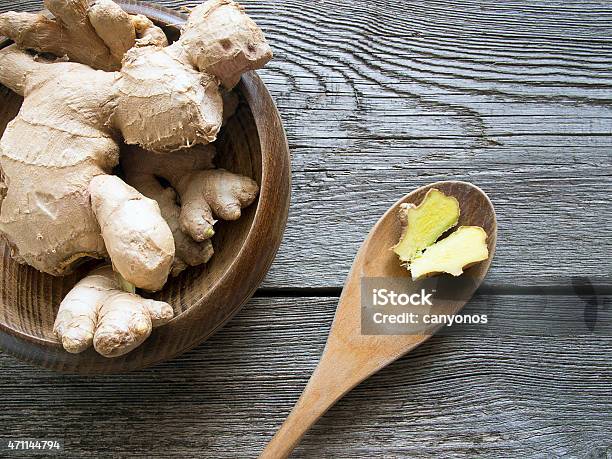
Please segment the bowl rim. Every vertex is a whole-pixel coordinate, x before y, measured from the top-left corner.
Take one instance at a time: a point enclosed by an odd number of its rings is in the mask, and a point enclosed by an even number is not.
[[[221,275],[200,298],[195,299],[192,305],[167,324],[153,331],[152,336],[139,347],[122,357],[111,359],[104,358],[91,350],[81,354],[68,354],[57,341],[26,334],[0,322],[0,349],[22,360],[59,372],[83,374],[102,374],[123,373],[146,368],[176,357],[202,343],[226,324],[252,296],[262,282],[272,263],[281,244],[289,212],[291,188],[290,151],[280,115],[271,96],[264,83],[254,70],[243,74],[237,87],[245,99],[253,115],[259,139],[261,154],[261,178],[260,191],[254,216],[246,237],[237,254]],[[185,23],[187,16],[177,11],[152,3],[133,0],[114,0],[129,14],[143,14],[157,23],[178,27]],[[231,293],[233,305],[214,328],[206,331],[206,310],[200,306],[212,301],[222,301],[221,288],[228,283],[233,286]],[[11,41],[0,36],[0,48],[5,47]],[[244,282],[245,266],[249,271],[248,282]],[[270,116],[264,120],[257,113],[266,113]]]

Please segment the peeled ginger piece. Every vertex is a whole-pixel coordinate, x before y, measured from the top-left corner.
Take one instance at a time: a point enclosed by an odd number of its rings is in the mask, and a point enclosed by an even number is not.
[[[460,208],[458,200],[454,197],[448,196],[433,187],[427,193],[421,203],[417,207],[413,204],[402,204],[399,211],[399,218],[402,225],[402,234],[400,240],[393,248],[394,252],[398,255],[402,263],[411,273],[413,281],[431,275],[446,273],[456,276],[463,274],[463,269],[488,258],[487,235],[483,228],[475,226],[464,226],[460,227],[446,238],[436,242],[444,233],[457,225],[460,215]]]
[[[457,277],[463,273],[463,269],[473,264],[487,259],[489,255],[486,241],[487,235],[483,228],[475,226],[462,226],[447,237],[430,246],[418,257],[413,260],[410,266],[413,281],[432,274],[447,273]]]
[[[432,188],[428,192],[419,206],[412,204],[402,204],[399,213],[400,221],[402,225],[402,235],[398,244],[393,247],[394,252],[398,255],[401,261],[408,267],[413,260],[421,254],[423,250],[434,243],[444,232],[457,225],[460,214],[460,208],[457,199],[451,196],[447,196],[438,190]]]

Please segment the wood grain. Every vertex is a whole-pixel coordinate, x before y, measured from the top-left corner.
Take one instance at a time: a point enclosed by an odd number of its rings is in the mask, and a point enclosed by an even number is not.
[[[489,326],[453,336],[437,336],[357,387],[327,413],[306,436],[293,457],[315,458],[438,457],[605,457],[612,449],[612,394],[609,387],[612,376],[612,309],[602,310],[595,334],[588,331],[581,322],[585,304],[573,296],[479,295],[468,306],[465,313],[489,313]],[[39,370],[5,355],[0,355],[2,406],[0,413],[1,437],[48,437],[64,439],[67,457],[121,457],[250,458],[258,454],[293,405],[319,359],[336,306],[337,298],[259,298],[252,300],[230,324],[203,345],[177,359],[148,370],[118,377],[89,377],[63,376]],[[543,331],[560,314],[571,327],[548,334]]]
[[[575,275],[599,277],[598,282],[609,283],[611,230],[601,223],[612,217],[605,195],[612,185],[611,52],[610,3],[558,2],[512,2],[511,6],[494,2],[369,2],[367,7],[351,2],[320,3],[288,2],[284,8],[252,5],[255,13],[265,10],[283,23],[267,22],[278,48],[277,58],[263,74],[285,119],[294,158],[294,202],[285,243],[265,285],[271,288],[284,285],[341,286],[356,250],[371,225],[391,202],[412,189],[435,180],[456,179],[473,181],[487,191],[498,208],[501,244],[488,281],[495,284],[568,284]]]
[[[500,243],[489,281],[492,285],[518,285],[569,284],[573,276],[593,276],[597,282],[610,285],[612,227],[603,223],[612,219],[612,206],[606,205],[612,181],[612,8],[608,1],[470,1],[458,3],[451,0],[359,3],[350,1],[250,0],[242,2],[268,35],[276,58],[260,73],[281,112],[291,147],[295,196],[285,241],[264,285],[269,288],[341,287],[357,249],[371,226],[394,200],[417,187],[433,181],[453,179],[472,181],[488,192],[499,211]],[[37,10],[39,1],[0,0],[0,9]],[[162,4],[175,8],[194,5],[198,2],[161,0]]]
[[[612,229],[605,222],[612,220],[612,207],[607,196],[612,188],[612,165],[609,147],[600,149],[598,154],[586,164],[574,163],[575,156],[566,156],[551,164],[534,157],[547,147],[516,147],[515,165],[503,164],[495,155],[502,156],[504,149],[495,148],[488,160],[473,156],[469,151],[453,149],[451,157],[434,148],[422,150],[408,147],[404,150],[395,142],[361,149],[320,148],[319,162],[330,169],[319,170],[313,155],[307,170],[295,166],[299,152],[294,147],[294,196],[287,233],[275,264],[267,277],[266,287],[288,286],[341,287],[355,253],[371,227],[387,208],[401,195],[434,181],[452,179],[472,181],[487,192],[497,209],[500,235],[497,256],[487,281],[491,285],[569,285],[574,276],[587,276],[600,283],[609,285],[612,262],[608,256],[612,249]],[[423,155],[423,160],[412,162],[405,154],[410,151]],[[559,145],[555,150],[566,151],[577,150],[574,145]],[[385,151],[385,164],[373,163]]]
[[[612,32],[609,3],[559,2],[512,2],[511,6],[494,2],[369,2],[367,7],[351,2],[319,3],[287,2],[285,8],[253,5],[254,15],[261,11],[277,48],[277,58],[263,74],[284,116],[294,160],[294,203],[285,242],[265,286],[341,286],[353,256],[368,230],[390,203],[412,189],[435,180],[456,179],[473,181],[487,191],[498,209],[501,241],[489,283],[531,285],[544,283],[567,284],[573,275],[596,276],[605,284],[612,267],[605,254],[611,250],[612,231],[601,222],[612,218],[612,208],[605,197],[612,184],[612,125],[611,84]],[[281,16],[280,25],[268,18]]]

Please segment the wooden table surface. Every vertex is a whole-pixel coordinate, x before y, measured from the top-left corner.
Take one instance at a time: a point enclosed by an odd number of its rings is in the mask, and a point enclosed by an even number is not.
[[[321,353],[343,281],[356,251],[368,230],[391,203],[416,187],[437,180],[466,179],[485,189],[496,206],[499,226],[498,250],[486,284],[469,306],[474,311],[490,311],[491,319],[487,330],[437,337],[356,388],[318,423],[296,451],[295,457],[371,458],[376,457],[612,457],[612,224],[612,3],[608,0],[485,1],[465,0],[356,1],[256,0],[242,2],[265,31],[276,57],[261,74],[279,106],[293,155],[293,201],[284,243],[263,287],[239,315],[212,339],[180,358],[148,370],[118,377],[63,376],[44,371],[0,353],[0,438],[57,438],[63,440],[68,457],[255,457],[295,402]],[[39,0],[0,0],[0,10],[36,11],[41,8]],[[164,0],[168,7],[194,6],[195,2]],[[562,317],[565,325],[548,330],[549,319]]]

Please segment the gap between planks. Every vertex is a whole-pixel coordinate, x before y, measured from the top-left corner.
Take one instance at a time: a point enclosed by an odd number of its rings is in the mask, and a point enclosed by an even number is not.
[[[519,286],[495,284],[482,284],[474,296],[487,295],[514,296],[518,295],[533,296],[612,296],[612,285],[602,284],[579,283],[575,285],[561,285]],[[288,287],[286,288],[260,288],[254,293],[254,298],[282,298],[315,297],[320,298],[339,297],[342,291],[342,287],[315,287],[311,288],[305,287]]]

